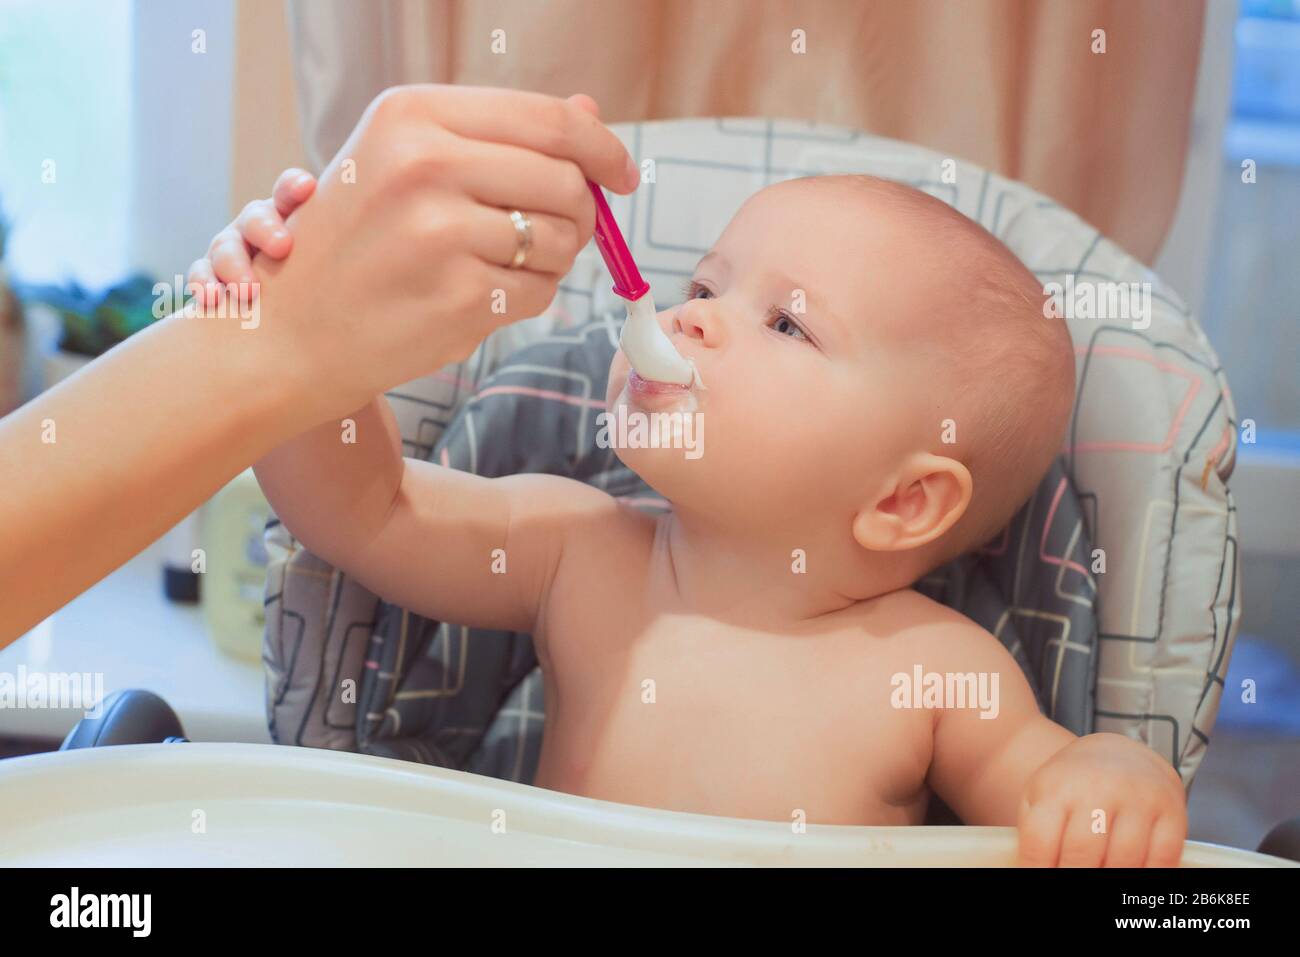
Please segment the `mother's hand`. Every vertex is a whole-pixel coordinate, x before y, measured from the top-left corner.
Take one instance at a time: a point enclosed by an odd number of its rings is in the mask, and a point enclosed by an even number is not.
[[[536,93],[486,88],[428,85],[392,88],[377,98],[321,177],[316,195],[289,220],[295,247],[285,262],[254,261],[261,284],[261,326],[249,336],[317,387],[302,390],[322,401],[320,419],[353,410],[384,390],[467,356],[494,327],[541,313],[554,297],[558,283],[593,232],[594,209],[587,178],[623,194],[634,190],[639,180],[634,162],[618,139],[597,119],[595,104],[584,96],[564,100]],[[532,249],[522,269],[509,268],[518,244],[509,210],[521,210],[532,222]]]
[[[139,333],[0,422],[0,648],[147,545],[243,469],[304,429],[360,408],[375,395],[465,355],[495,326],[541,312],[593,228],[594,209],[586,177],[624,194],[636,188],[635,170],[622,144],[595,117],[592,101],[501,90],[428,86],[389,90],[371,105],[350,139],[323,174],[316,194],[291,221],[294,249],[286,262],[254,261],[262,285],[257,323],[173,314]],[[525,269],[506,269],[516,250],[509,209],[525,211],[534,222],[534,249]],[[503,314],[492,311],[498,288],[505,296]]]

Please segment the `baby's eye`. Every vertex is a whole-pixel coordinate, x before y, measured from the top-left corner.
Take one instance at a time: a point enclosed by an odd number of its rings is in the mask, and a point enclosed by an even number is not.
[[[811,341],[809,337],[799,324],[785,311],[774,308],[769,315],[768,327],[779,333],[793,338]]]
[[[686,283],[683,288],[683,293],[687,300],[693,299],[708,298],[712,297],[712,292],[706,287],[697,281],[691,280]]]

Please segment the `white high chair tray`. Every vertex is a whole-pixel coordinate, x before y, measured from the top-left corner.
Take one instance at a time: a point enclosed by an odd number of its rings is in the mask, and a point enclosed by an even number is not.
[[[797,835],[789,824],[678,813],[593,800],[466,773],[350,753],[270,745],[188,743],[79,749],[0,761],[0,866],[192,866],[215,865],[290,866],[777,865],[816,866],[1006,866],[1014,863],[1015,831],[1005,827],[902,828],[811,825]],[[1260,854],[1188,841],[1184,866],[1276,866],[1288,863]]]

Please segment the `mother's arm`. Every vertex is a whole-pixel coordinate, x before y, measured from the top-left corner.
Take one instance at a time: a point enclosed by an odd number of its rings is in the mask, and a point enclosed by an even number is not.
[[[292,379],[293,370],[259,353],[260,339],[230,320],[173,315],[143,331],[0,422],[0,648],[150,544],[251,463],[279,443],[312,425],[314,409],[300,400],[307,386]]]
[[[131,557],[274,446],[328,419],[355,410],[378,394],[467,355],[494,327],[542,312],[593,226],[594,210],[586,179],[626,194],[640,182],[636,165],[616,136],[598,121],[594,101],[579,95],[566,101],[525,91],[424,85],[389,90],[375,100],[320,180],[314,199],[295,214],[293,254],[285,261],[253,265],[260,286],[258,323],[172,315],[117,347],[67,381],[0,422],[0,648]],[[546,239],[525,268],[506,269],[516,246],[511,207],[570,221],[567,241]],[[503,315],[495,306],[498,293],[506,293],[510,306]]]

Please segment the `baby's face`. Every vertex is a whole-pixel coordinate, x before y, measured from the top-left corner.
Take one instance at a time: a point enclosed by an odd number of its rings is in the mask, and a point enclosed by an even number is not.
[[[689,509],[724,527],[771,532],[773,543],[799,547],[798,535],[834,522],[847,537],[854,513],[887,487],[899,462],[912,450],[934,447],[942,431],[941,421],[961,414],[936,398],[943,371],[934,349],[924,348],[926,329],[935,329],[934,316],[953,313],[955,304],[946,301],[942,259],[903,213],[845,186],[791,182],[768,187],[748,200],[696,268],[683,303],[657,315],[679,352],[695,363],[705,388],[692,396],[647,394],[629,382],[629,365],[620,350],[612,362],[607,403],[611,413],[694,411],[703,427],[698,457],[689,457],[679,448],[617,448],[619,457],[680,510]]]

